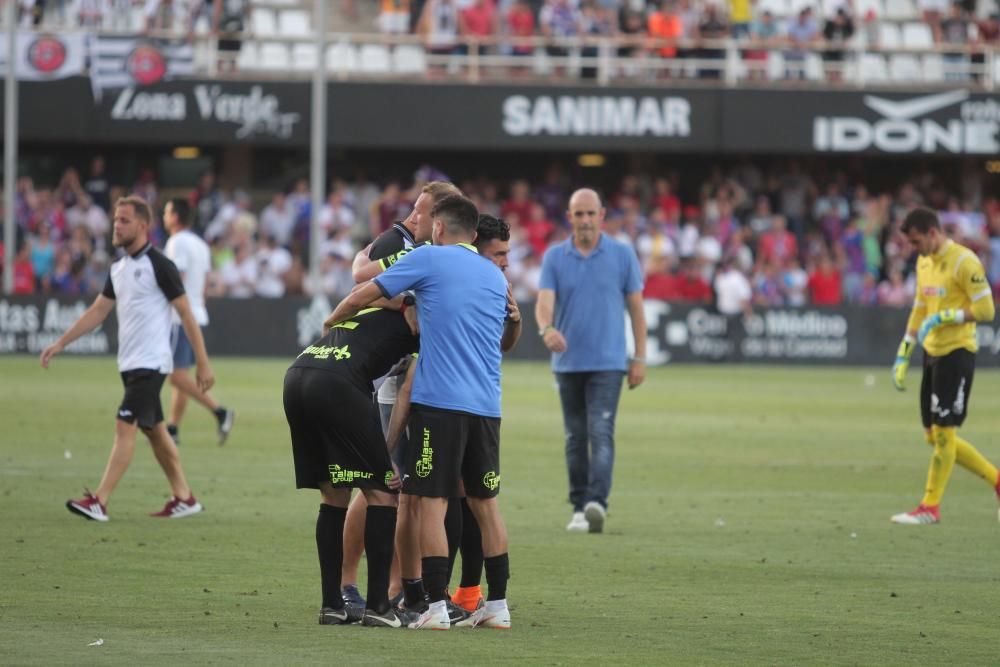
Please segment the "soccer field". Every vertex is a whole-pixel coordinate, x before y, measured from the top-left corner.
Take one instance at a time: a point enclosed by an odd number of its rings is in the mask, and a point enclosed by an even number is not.
[[[618,423],[616,475],[605,535],[569,534],[560,406],[546,365],[505,364],[501,504],[511,536],[511,632],[458,629],[446,634],[317,625],[318,585],[314,532],[318,493],[294,490],[288,435],[280,402],[285,360],[216,359],[219,397],[238,410],[235,432],[226,447],[216,447],[209,413],[193,405],[183,432],[182,456],[191,485],[208,511],[191,519],[167,521],[147,517],[167,500],[168,488],[142,438],[133,464],[109,505],[110,523],[87,522],[65,511],[64,501],[97,484],[109,451],[120,386],[113,359],[57,358],[47,372],[31,357],[1,357],[0,362],[0,655],[4,664],[496,664],[984,665],[998,662],[1000,535],[995,497],[983,482],[956,466],[937,527],[890,526],[889,514],[912,508],[920,498],[930,449],[923,442],[916,405],[919,371],[911,370],[911,391],[898,396],[885,369],[791,369],[712,366],[654,368],[642,389],[624,393]],[[1000,460],[1000,373],[978,374],[965,436],[994,461]]]

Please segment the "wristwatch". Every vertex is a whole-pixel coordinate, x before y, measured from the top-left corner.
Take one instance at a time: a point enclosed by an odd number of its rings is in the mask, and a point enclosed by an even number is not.
[[[539,330],[538,335],[544,337],[547,332],[556,328],[552,325],[547,325]]]

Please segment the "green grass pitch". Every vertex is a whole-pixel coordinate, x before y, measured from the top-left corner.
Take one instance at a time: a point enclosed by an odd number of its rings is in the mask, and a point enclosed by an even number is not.
[[[62,504],[98,482],[110,445],[120,388],[113,359],[57,358],[48,372],[30,357],[2,357],[0,365],[0,658],[4,664],[397,664],[988,665],[1000,661],[1000,528],[995,497],[983,482],[956,467],[938,527],[890,526],[889,514],[914,507],[922,490],[929,453],[919,428],[915,386],[903,396],[892,391],[886,369],[801,369],[711,366],[654,368],[642,389],[624,393],[619,415],[615,483],[605,535],[569,534],[560,410],[551,375],[542,364],[505,364],[501,505],[510,530],[512,631],[456,630],[448,634],[317,626],[318,580],[314,542],[317,493],[294,490],[287,431],[280,402],[284,360],[216,359],[217,396],[238,409],[236,429],[225,448],[214,445],[214,424],[206,411],[192,405],[183,434],[182,456],[190,482],[208,511],[182,522],[151,519],[169,494],[161,473],[141,440],[132,466],[109,505],[111,522],[99,525],[69,514]],[[1000,373],[979,373],[964,435],[994,461],[1000,460]]]

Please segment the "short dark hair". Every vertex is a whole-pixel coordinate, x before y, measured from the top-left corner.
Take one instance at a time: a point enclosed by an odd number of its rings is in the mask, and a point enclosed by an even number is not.
[[[459,195],[449,195],[436,202],[431,211],[430,215],[432,219],[441,219],[450,234],[465,235],[471,236],[476,232],[479,213],[474,203],[466,197]]]
[[[901,230],[904,234],[908,234],[911,230],[924,234],[928,233],[932,229],[940,229],[940,223],[937,214],[933,211],[924,207],[917,207],[910,211],[906,216],[901,226]]]
[[[495,239],[502,241],[509,241],[510,237],[510,227],[505,221],[488,214],[480,214],[478,219],[477,230],[477,235],[474,244],[477,248],[481,248],[491,241]]]
[[[192,221],[191,216],[191,207],[187,199],[181,198],[172,198],[167,202],[170,203],[175,214],[178,216],[178,220],[181,225],[185,227],[189,227]]]

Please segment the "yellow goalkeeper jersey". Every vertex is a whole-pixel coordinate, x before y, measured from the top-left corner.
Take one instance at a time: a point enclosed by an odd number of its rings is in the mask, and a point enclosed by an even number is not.
[[[973,309],[981,299],[989,299],[992,306],[992,293],[982,263],[975,253],[960,244],[948,240],[937,253],[931,256],[920,256],[917,263],[917,287],[911,324],[919,325],[923,318],[946,309]],[[943,356],[961,347],[975,353],[978,349],[976,337],[976,323],[971,321],[958,325],[945,325],[937,327],[930,332],[923,342],[924,351],[933,356]]]

